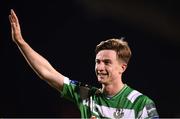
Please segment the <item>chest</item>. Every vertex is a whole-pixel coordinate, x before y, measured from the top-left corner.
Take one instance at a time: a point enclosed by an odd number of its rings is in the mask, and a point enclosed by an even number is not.
[[[130,102],[126,99],[121,98],[113,99],[106,99],[101,97],[95,98],[97,97],[90,97],[90,99],[86,100],[83,101],[84,106],[85,105],[89,108],[91,115],[94,115],[95,117],[104,118],[135,118],[135,111],[133,107]]]

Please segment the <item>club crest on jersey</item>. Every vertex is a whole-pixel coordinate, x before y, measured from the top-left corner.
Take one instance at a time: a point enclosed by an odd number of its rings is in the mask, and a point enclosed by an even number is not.
[[[117,109],[113,114],[113,115],[115,119],[119,119],[123,117],[124,116],[124,112],[123,109]]]

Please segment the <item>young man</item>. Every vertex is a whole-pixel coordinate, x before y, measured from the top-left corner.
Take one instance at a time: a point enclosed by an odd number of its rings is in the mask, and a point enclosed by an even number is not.
[[[122,73],[126,70],[129,60],[131,56],[131,51],[129,47],[127,42],[126,42],[121,39],[111,39],[104,41],[97,45],[96,50],[95,69],[98,81],[102,84],[102,90],[95,87],[92,87],[77,81],[71,80],[55,70],[48,61],[36,52],[26,43],[21,34],[20,26],[16,15],[12,9],[9,18],[11,24],[12,34],[12,38],[14,42],[15,42],[28,63],[31,67],[37,74],[41,78],[59,91],[60,91],[64,98],[66,98],[71,101],[72,101],[79,107],[82,118],[158,118],[158,114],[154,103],[151,99],[137,91],[131,88],[127,85],[122,82]]]

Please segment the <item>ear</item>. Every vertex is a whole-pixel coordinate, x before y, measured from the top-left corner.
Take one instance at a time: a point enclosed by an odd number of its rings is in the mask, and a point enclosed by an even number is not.
[[[127,66],[127,64],[126,63],[122,63],[121,65],[122,71],[122,73],[126,70]]]

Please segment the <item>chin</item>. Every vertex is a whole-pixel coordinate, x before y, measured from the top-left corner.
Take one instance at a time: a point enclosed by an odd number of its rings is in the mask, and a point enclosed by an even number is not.
[[[102,82],[103,80],[104,79],[99,79],[98,77],[98,82]]]
[[[98,79],[98,82],[102,84],[104,84],[106,82],[105,79]]]

